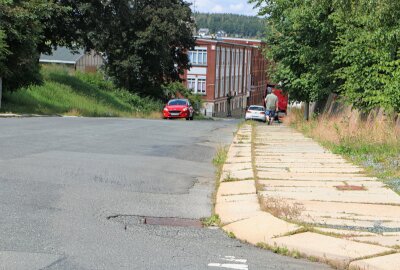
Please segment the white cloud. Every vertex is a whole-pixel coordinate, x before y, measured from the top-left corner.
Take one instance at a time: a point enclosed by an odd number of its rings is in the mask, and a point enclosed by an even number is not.
[[[223,6],[222,6],[218,4],[214,6],[211,10],[211,12],[218,13],[220,13],[225,12]]]
[[[244,4],[243,3],[239,3],[237,4],[232,4],[229,6],[230,10],[235,11],[243,11],[244,7]]]

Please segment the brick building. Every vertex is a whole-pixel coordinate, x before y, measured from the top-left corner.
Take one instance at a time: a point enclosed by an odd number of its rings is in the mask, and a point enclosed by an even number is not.
[[[194,50],[189,52],[189,56],[192,66],[190,70],[185,71],[184,77],[187,87],[194,92],[204,96],[204,113],[210,116],[224,117],[229,116],[239,117],[243,115],[247,106],[253,104],[263,104],[263,99],[267,85],[267,78],[266,73],[267,63],[262,54],[262,49],[265,44],[258,40],[227,38],[214,39],[200,38],[196,42],[196,46]]]

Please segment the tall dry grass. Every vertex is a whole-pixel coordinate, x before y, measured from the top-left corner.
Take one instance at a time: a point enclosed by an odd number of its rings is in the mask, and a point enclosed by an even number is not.
[[[332,116],[322,115],[305,122],[303,118],[303,111],[295,108],[284,120],[285,123],[298,129],[307,135],[322,142],[327,142],[337,144],[348,142],[376,145],[388,144],[389,145],[398,145],[400,140],[400,129],[396,127],[396,123],[390,119],[378,118],[372,121],[362,121],[355,112],[349,116],[344,113],[340,115]]]
[[[306,135],[316,140],[329,149],[334,153],[342,155],[355,163],[364,167],[370,174],[379,178],[394,190],[400,194],[400,131],[393,119],[382,117],[376,117],[375,119],[361,120],[357,113],[346,113],[332,117],[323,114],[308,121],[303,120],[303,111],[299,110],[292,110],[289,115],[285,118],[284,122],[300,131]]]

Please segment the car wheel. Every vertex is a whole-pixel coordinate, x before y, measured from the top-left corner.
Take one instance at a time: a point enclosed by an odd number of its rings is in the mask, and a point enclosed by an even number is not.
[[[189,120],[190,118],[191,117],[187,117],[186,120]]]

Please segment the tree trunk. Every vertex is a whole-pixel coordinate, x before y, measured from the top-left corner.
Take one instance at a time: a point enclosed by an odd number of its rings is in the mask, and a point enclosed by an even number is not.
[[[308,121],[309,119],[309,109],[310,105],[309,107],[309,102],[304,102],[304,120]]]
[[[2,93],[2,79],[0,76],[0,109],[1,107]]]

